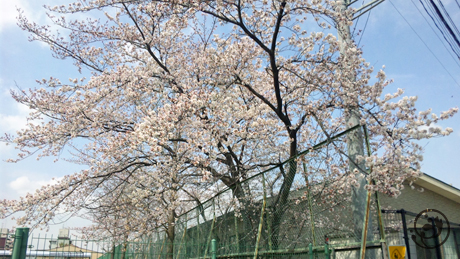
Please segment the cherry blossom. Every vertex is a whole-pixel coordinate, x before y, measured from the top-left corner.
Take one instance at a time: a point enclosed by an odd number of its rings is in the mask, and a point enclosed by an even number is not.
[[[179,0],[160,1],[82,0],[70,4],[46,8],[50,19],[62,29],[59,33],[30,21],[21,12],[18,26],[31,34],[31,39],[48,44],[56,58],[72,58],[77,69],[91,76],[79,78],[59,79],[54,77],[37,80],[39,87],[11,93],[14,99],[32,109],[27,127],[13,135],[7,135],[2,140],[14,144],[21,152],[15,162],[37,153],[38,157],[57,156],[64,150],[71,150],[75,162],[87,165],[89,169],[66,176],[56,185],[45,187],[16,201],[0,201],[0,215],[4,217],[21,210],[27,213],[17,221],[19,225],[47,224],[59,210],[77,214],[83,212],[96,223],[91,231],[97,230],[121,239],[126,239],[126,233],[142,233],[163,226],[173,240],[174,220],[182,212],[212,195],[209,186],[221,184],[232,189],[237,200],[249,196],[238,185],[250,176],[290,158],[298,158],[289,163],[278,182],[279,192],[272,212],[274,225],[279,224],[301,162],[312,165],[302,173],[318,182],[329,178],[330,201],[350,191],[351,187],[359,185],[358,176],[365,174],[368,190],[398,195],[405,180],[414,181],[419,175],[423,149],[416,140],[449,135],[452,131],[431,126],[454,115],[459,108],[453,108],[438,115],[415,109],[416,97],[405,96],[402,88],[391,94],[382,95],[391,81],[387,79],[383,68],[377,71],[365,61],[359,48],[352,42],[339,42],[336,30],[339,24],[347,23],[351,10],[342,12],[339,1],[320,0],[306,1],[221,0],[217,1]],[[371,154],[348,159],[346,138],[332,139],[336,135],[356,125],[347,125],[350,113],[356,113],[359,125],[365,125],[369,137]],[[309,149],[325,139],[327,144],[314,152],[297,157],[300,152]],[[356,170],[349,170],[349,163],[363,164]],[[87,19],[72,19],[74,14],[86,14]]]

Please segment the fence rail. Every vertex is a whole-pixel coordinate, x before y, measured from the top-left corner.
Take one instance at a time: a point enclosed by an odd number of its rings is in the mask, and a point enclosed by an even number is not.
[[[68,252],[76,247],[81,248],[82,253],[91,252],[91,259],[100,259],[183,258],[210,258],[213,252],[217,258],[300,258],[309,255],[329,257],[333,253],[349,253],[348,259],[358,257],[357,247],[364,248],[382,244],[383,234],[377,195],[368,195],[369,216],[367,237],[363,243],[363,224],[356,224],[357,211],[352,209],[351,193],[355,175],[348,170],[348,157],[343,155],[346,132],[357,128],[357,126],[329,138],[292,158],[271,168],[258,168],[262,172],[256,173],[244,180],[236,177],[232,186],[227,186],[220,182],[215,183],[214,190],[222,190],[217,195],[180,216],[174,223],[173,237],[169,236],[164,229],[159,229],[150,235],[136,240],[113,241],[95,241],[81,240],[79,246],[75,240],[60,247],[46,248],[50,240],[36,238],[34,242],[43,242],[33,248],[49,251],[61,250]],[[46,256],[36,256],[37,259],[46,259]],[[215,250],[211,249],[215,243]],[[374,249],[368,252],[375,253]]]
[[[38,237],[30,236],[28,239],[28,245],[23,258],[19,257],[10,251],[0,251],[0,258],[11,259],[77,259],[81,258],[102,259],[127,259],[168,258],[170,255],[166,253],[162,247],[164,248],[165,243],[154,243],[143,240],[136,242],[132,241],[117,245],[112,250],[105,253],[104,252],[108,247],[113,246],[113,242],[109,240],[97,240],[61,239],[48,236],[44,237]],[[247,258],[313,258],[317,259],[344,258],[355,258],[349,254],[358,254],[362,244],[358,242],[352,243],[331,245],[327,243],[321,246],[315,246],[309,244],[302,248],[290,249],[269,250],[259,251],[256,255],[255,251],[249,252],[222,254],[217,253],[220,245],[213,239],[207,255],[201,255],[195,256],[191,254],[183,253],[182,257],[176,253],[173,258],[206,259],[204,258],[215,259],[236,258],[240,259]],[[367,248],[370,250],[380,249],[382,240],[368,243]],[[56,240],[60,242],[58,246],[53,248]],[[24,240],[15,240],[15,242],[23,242]],[[178,247],[182,244],[174,244]]]

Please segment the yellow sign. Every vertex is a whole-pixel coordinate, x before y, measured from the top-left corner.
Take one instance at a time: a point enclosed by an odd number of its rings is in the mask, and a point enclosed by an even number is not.
[[[406,249],[406,247],[404,246],[389,246],[389,250],[390,256],[391,259],[405,259]]]

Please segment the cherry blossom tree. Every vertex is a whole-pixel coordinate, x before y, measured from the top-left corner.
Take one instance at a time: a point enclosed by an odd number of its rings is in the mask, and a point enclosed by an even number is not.
[[[46,187],[18,201],[2,201],[1,214],[5,216],[20,210],[29,210],[19,223],[41,222],[46,224],[58,208],[65,207],[75,210],[96,206],[95,215],[112,215],[107,221],[119,220],[117,203],[126,204],[128,210],[140,218],[149,217],[172,225],[183,194],[201,200],[187,186],[220,181],[232,189],[236,198],[244,198],[246,194],[239,183],[256,172],[290,158],[297,158],[300,151],[309,149],[321,140],[328,140],[327,149],[334,151],[298,158],[307,163],[317,160],[330,170],[311,170],[305,174],[323,174],[319,178],[339,179],[335,188],[344,190],[357,183],[353,175],[366,172],[368,190],[397,195],[406,179],[413,180],[420,174],[421,147],[414,142],[419,139],[451,134],[451,128],[443,130],[429,125],[453,116],[457,107],[437,115],[427,111],[417,113],[415,106],[416,97],[404,97],[401,88],[393,94],[382,95],[389,83],[383,70],[377,72],[363,59],[361,51],[353,42],[343,42],[341,55],[335,29],[341,23],[348,23],[349,11],[343,11],[338,1],[192,0],[146,1],[106,0],[81,0],[65,6],[45,7],[53,24],[62,30],[55,34],[50,27],[30,22],[22,13],[19,18],[21,28],[31,33],[31,38],[48,44],[56,58],[71,58],[79,70],[92,75],[88,78],[71,78],[68,84],[54,77],[37,81],[42,87],[12,93],[14,98],[32,109],[29,126],[13,136],[9,135],[2,139],[15,144],[21,151],[19,160],[37,152],[39,156],[57,156],[66,147],[74,149],[75,161],[89,165],[90,169],[65,177],[58,185]],[[333,141],[332,136],[354,126],[346,123],[351,111],[358,114],[359,123],[367,126],[371,143],[371,156],[349,158],[346,152],[347,140]],[[295,176],[298,172],[298,160],[293,160],[279,174],[280,187],[271,207],[273,236],[277,233]],[[149,207],[153,200],[165,208],[173,208],[166,213]],[[85,14],[87,19],[71,19],[74,14]],[[359,165],[355,171],[348,170],[347,163]]]
[[[124,252],[128,240],[144,236],[149,236],[153,231],[165,233],[167,241],[166,252],[170,258],[173,254],[176,223],[177,217],[196,204],[194,197],[206,198],[206,196],[197,194],[197,186],[204,187],[198,174],[189,168],[186,163],[180,162],[178,156],[165,151],[164,159],[156,161],[156,165],[152,167],[142,167],[135,172],[127,170],[101,182],[95,189],[95,193],[91,195],[91,201],[81,202],[82,206],[85,217],[93,222],[92,226],[80,229],[86,238],[110,237],[115,243],[122,243]],[[179,152],[178,144],[173,151]]]

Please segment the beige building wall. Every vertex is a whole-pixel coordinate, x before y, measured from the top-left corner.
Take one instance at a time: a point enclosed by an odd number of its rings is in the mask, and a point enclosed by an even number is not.
[[[409,185],[405,185],[405,189],[403,190],[401,195],[396,198],[389,197],[384,195],[379,196],[381,204],[384,209],[388,209],[390,207],[395,210],[403,209],[414,213],[418,213],[427,209],[437,209],[446,215],[447,219],[451,222],[460,224],[460,203],[445,197],[431,190],[421,187],[420,185],[414,184],[414,190]]]
[[[443,258],[458,258],[460,247],[455,243],[456,236],[452,231],[458,232],[460,221],[460,190],[438,180],[428,175],[424,175],[413,184],[413,188],[406,184],[400,195],[396,198],[389,197],[381,194],[379,198],[383,209],[398,210],[402,209],[417,214],[428,209],[435,209],[443,213],[452,225],[449,238],[446,243],[442,246],[441,251]],[[409,246],[411,258],[415,259],[424,258],[433,258],[435,250],[426,250],[417,246],[413,240],[409,239]],[[400,230],[387,233],[386,238],[389,245],[405,245],[402,230],[402,225]],[[401,223],[401,214],[387,214],[383,214],[386,227],[394,224],[391,223]],[[409,236],[413,235],[413,230],[414,216],[407,214],[406,218]],[[395,221],[387,221],[392,218]]]
[[[91,258],[89,259],[96,259],[104,254],[96,252],[87,249],[81,248],[71,244],[72,245],[68,245],[52,249],[46,251],[53,252],[72,252],[87,253],[91,253]],[[56,259],[53,257],[36,257],[36,259]],[[67,259],[83,259],[81,258],[64,258]]]

